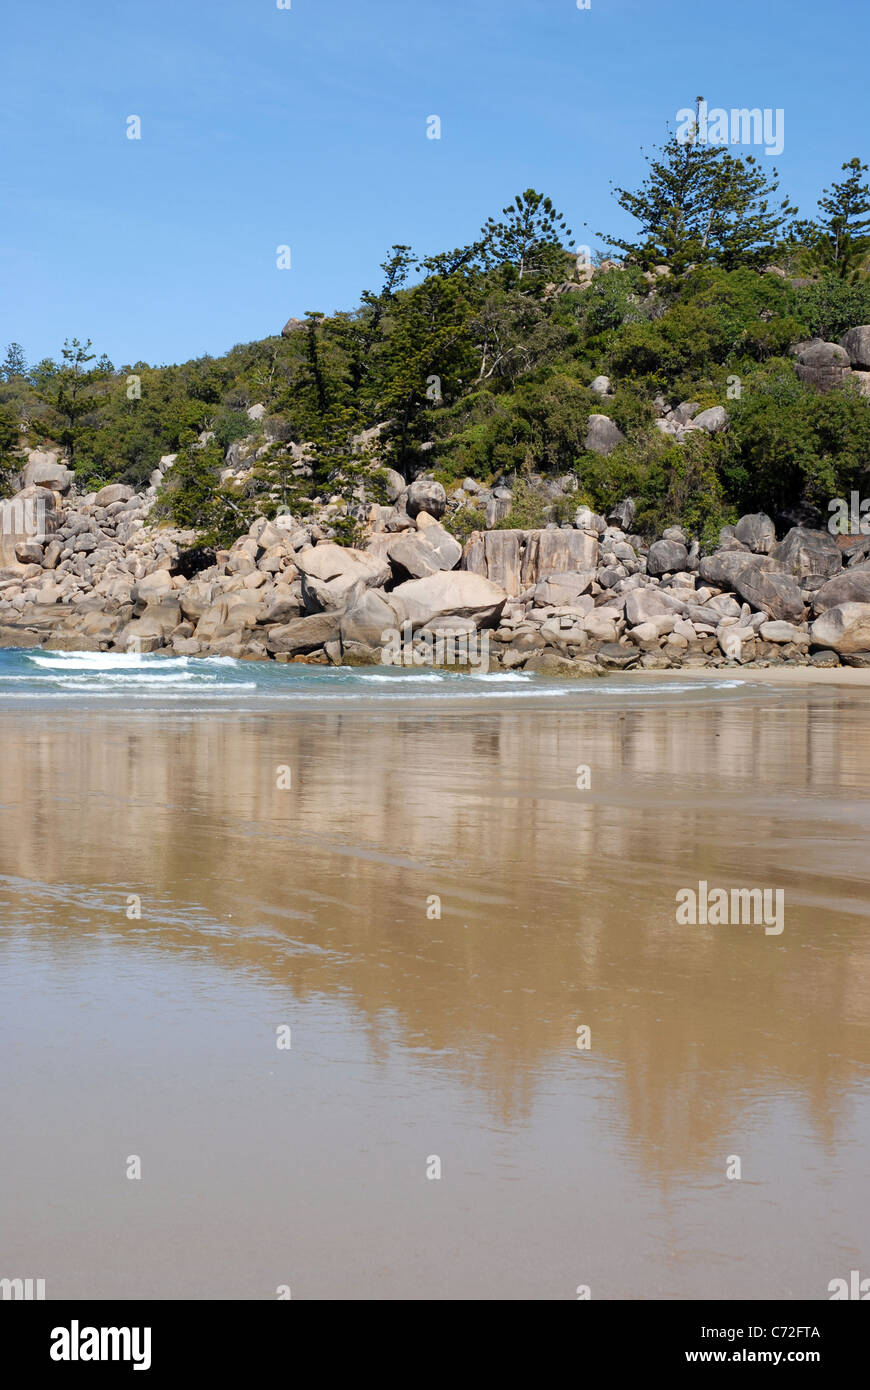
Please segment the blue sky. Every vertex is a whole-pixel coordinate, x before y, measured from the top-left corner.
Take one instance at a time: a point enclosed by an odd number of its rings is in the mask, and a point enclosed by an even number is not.
[[[739,0],[694,6],[669,0],[592,0],[588,11],[569,0],[297,0],[288,11],[269,0],[43,0],[6,8],[0,178],[5,212],[0,229],[0,345],[17,339],[31,361],[58,355],[65,336],[88,337],[117,364],[178,361],[278,332],[289,315],[353,307],[363,289],[380,283],[379,264],[395,241],[427,253],[471,240],[485,219],[529,185],[551,195],[581,242],[596,243],[590,229],[629,229],[611,197],[610,181],[634,187],[643,175],[641,148],[660,139],[678,111],[702,93],[711,106],[781,108],[785,111],[785,150],[776,160],[786,189],[806,213],[853,153],[870,160],[865,73],[870,25],[867,0]],[[141,118],[141,140],[127,139],[127,116]],[[280,245],[291,246],[292,269],[276,268]],[[430,115],[442,119],[441,140],[425,136]]]

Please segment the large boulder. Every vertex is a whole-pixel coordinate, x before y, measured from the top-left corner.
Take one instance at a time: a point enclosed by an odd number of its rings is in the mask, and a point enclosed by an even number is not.
[[[439,524],[435,522],[420,529],[401,533],[391,540],[387,548],[387,555],[393,564],[413,578],[420,578],[444,570],[452,570],[459,562],[462,556],[462,545]]]
[[[195,632],[196,639],[205,645],[211,644],[224,637],[238,634],[241,629],[253,629],[262,613],[258,595],[247,593],[232,592],[225,595],[205,610],[199,619]]]
[[[303,616],[303,607],[301,592],[297,594],[296,589],[302,587],[297,585],[290,591],[277,590],[264,604],[260,619],[262,623],[271,625],[282,624]]]
[[[335,640],[339,637],[341,620],[338,613],[328,612],[301,618],[288,623],[271,626],[266,631],[266,649],[273,653],[286,653],[291,655],[308,653],[324,646],[327,642]]]
[[[462,569],[488,578],[512,596],[517,596],[521,591],[521,563],[526,533],[518,530],[474,532],[465,546],[462,561]]]
[[[94,499],[96,505],[100,507],[107,507],[116,502],[126,502],[134,497],[134,488],[124,484],[110,484],[99,490]]]
[[[162,601],[148,604],[138,623],[137,630],[140,635],[156,635],[164,638],[178,626],[181,620],[179,605],[173,598]]]
[[[842,553],[835,538],[827,531],[811,530],[795,526],[769,553],[777,568],[802,578],[813,576],[828,578],[838,573],[842,567]]]
[[[418,513],[424,511],[437,519],[443,515],[446,508],[446,494],[442,485],[432,480],[419,479],[408,486],[406,509],[409,516],[416,517]]]
[[[301,594],[305,613],[310,614],[323,611],[338,612],[343,610],[347,601],[349,590],[353,587],[340,580],[325,582],[303,574],[301,581]]]
[[[523,558],[522,579],[524,587],[531,587],[536,583],[552,575],[568,571],[586,571],[596,569],[598,561],[598,538],[582,530],[557,528],[524,532],[526,538]]]
[[[585,449],[601,455],[608,455],[621,443],[625,441],[625,436],[608,416],[601,414],[590,414],[587,425],[587,434],[585,440]]]
[[[631,590],[625,597],[625,619],[632,628],[665,616],[673,617],[685,612],[685,605],[665,591],[652,587]]]
[[[726,428],[729,422],[728,413],[724,406],[718,405],[702,411],[693,418],[692,423],[693,427],[703,429],[710,433],[717,433]]]
[[[797,375],[802,382],[824,392],[828,392],[845,384],[850,372],[850,365],[848,353],[838,344],[817,339],[797,345],[795,350],[797,357]]]
[[[178,594],[181,613],[185,619],[189,619],[196,622],[212,604],[219,592],[218,588],[213,582],[206,580],[194,580],[181,589]]]
[[[767,613],[774,619],[786,621],[799,621],[803,616],[804,604],[799,583],[796,578],[770,557],[743,550],[716,552],[700,561],[700,574],[703,581],[721,588],[733,590],[747,603]]]
[[[741,549],[716,552],[700,560],[699,569],[700,577],[705,583],[712,584],[720,588],[731,589],[736,588],[738,578],[746,570],[760,568],[765,562],[765,557]]]
[[[588,592],[595,577],[594,571],[578,572],[567,571],[550,575],[547,579],[539,582],[535,590],[535,599],[538,604],[557,606],[571,606],[577,604],[578,600],[584,598],[584,606],[592,606],[593,601]]]
[[[508,530],[473,533],[466,545],[462,560],[462,570],[485,576],[514,597],[556,574],[595,571],[598,561],[598,537],[583,530],[557,528],[550,530]]]
[[[750,605],[769,614],[772,619],[792,622],[801,621],[804,615],[804,603],[799,584],[793,576],[781,572],[749,567],[740,572],[735,584],[736,592]]]
[[[870,564],[848,569],[828,580],[815,594],[813,600],[813,609],[816,614],[820,614],[834,607],[847,603],[870,603]]]
[[[0,501],[0,567],[14,567],[19,563],[16,552],[19,546],[30,543],[43,544],[57,529],[58,519],[55,492],[37,483],[22,489],[14,497]]]
[[[286,525],[281,526],[265,518],[259,517],[252,523],[248,533],[248,537],[256,540],[259,550],[267,551],[278,545],[289,548],[289,542],[288,529]],[[278,519],[284,521],[283,517]]]
[[[688,549],[681,541],[660,539],[650,546],[647,561],[647,572],[653,576],[684,571],[688,561]]]
[[[753,552],[768,555],[776,544],[776,532],[773,520],[764,513],[743,515],[735,526],[733,533],[737,540]]]
[[[379,647],[389,638],[385,635],[391,630],[398,631],[401,627],[404,617],[401,605],[393,600],[392,596],[358,585],[350,596],[347,606],[340,618],[340,634],[343,647],[353,642],[372,647]]]
[[[500,617],[508,596],[502,588],[480,575],[464,571],[442,572],[427,577],[411,580],[398,586],[392,591],[391,600],[399,606],[402,619],[411,622],[414,627],[421,627],[437,619],[451,616],[473,618],[477,627],[493,626]]]
[[[763,640],[776,644],[793,644],[797,646],[808,646],[810,641],[809,633],[793,624],[782,621],[768,621],[760,625],[759,634]]]
[[[67,493],[73,481],[74,473],[62,463],[54,452],[33,450],[29,453],[27,462],[22,473],[24,487],[41,486],[63,494]]]
[[[134,603],[150,603],[170,593],[174,587],[172,577],[168,570],[160,569],[146,575],[136,583],[132,591]]]
[[[829,609],[814,621],[811,628],[812,641],[815,645],[833,650],[841,654],[850,654],[870,651],[870,603],[847,602]]]
[[[870,370],[870,325],[862,325],[851,328],[840,341],[842,347],[847,354],[852,367],[863,370]]]
[[[402,496],[406,486],[404,478],[398,471],[389,467],[385,467],[380,470],[388,502],[394,503]]]
[[[367,587],[379,588],[387,583],[391,577],[390,566],[385,559],[374,554],[324,541],[316,546],[304,546],[295,556],[295,563],[301,575],[330,585],[335,594],[348,590],[360,580]]]
[[[626,532],[630,531],[634,523],[636,511],[636,504],[633,498],[627,497],[618,502],[607,515],[606,520],[607,524],[618,528]]]

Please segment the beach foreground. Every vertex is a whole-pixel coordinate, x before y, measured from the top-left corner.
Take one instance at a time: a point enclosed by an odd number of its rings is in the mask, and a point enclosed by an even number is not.
[[[828,1282],[869,1265],[870,1229],[865,1193],[870,1114],[870,902],[864,865],[870,816],[870,698],[822,680],[866,684],[866,671],[800,671],[716,681],[635,674],[578,684],[514,678],[413,677],[268,668],[286,686],[258,690],[252,667],[135,658],[93,677],[86,660],[42,653],[46,667],[8,669],[0,725],[3,815],[0,854],[0,1033],[4,1055],[0,1275],[45,1277],[48,1298],[273,1298],[286,1286],[294,1298],[573,1299],[587,1285],[593,1298],[828,1299]],[[783,890],[784,926],[679,924],[676,895],[700,886]]]

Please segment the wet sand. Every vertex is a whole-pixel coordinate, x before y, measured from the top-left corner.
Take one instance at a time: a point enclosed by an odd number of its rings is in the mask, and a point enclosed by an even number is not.
[[[263,1298],[287,1284],[294,1298],[571,1299],[587,1284],[594,1298],[828,1298],[828,1281],[870,1268],[867,1178],[870,1141],[870,699],[863,671],[801,672],[796,686],[771,669],[734,688],[668,692],[660,675],[604,703],[586,688],[562,701],[357,706],[237,713],[74,708],[0,714],[0,1042],[3,1057],[0,1210],[0,1277],[45,1277],[48,1298]],[[785,931],[775,937],[757,925],[677,925],[674,895],[698,884],[784,889]],[[126,1177],[130,1156],[141,1158],[141,1180]],[[581,1025],[592,1029],[589,1051],[576,1048]],[[275,1046],[280,1027],[291,1028],[291,1048]],[[725,1175],[739,1156],[741,1180]]]

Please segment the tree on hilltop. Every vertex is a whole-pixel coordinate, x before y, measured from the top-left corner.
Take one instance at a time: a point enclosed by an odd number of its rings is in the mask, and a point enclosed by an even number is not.
[[[728,269],[763,263],[783,239],[788,218],[796,212],[787,199],[776,202],[779,180],[775,168],[768,174],[753,155],[734,157],[722,144],[710,144],[700,138],[700,106],[704,98],[697,98],[699,113],[683,139],[673,134],[645,158],[649,172],[637,191],[615,186],[612,190],[620,207],[640,223],[642,236],[638,242],[610,237],[607,242],[641,265],[665,263],[678,273],[691,264],[712,261]]]
[[[565,244],[572,236],[571,230],[550,199],[532,189],[527,189],[502,210],[502,220],[489,219],[482,230],[482,237],[479,243],[484,260],[490,266],[513,265],[519,281],[530,275],[557,276],[563,268]]]
[[[843,280],[851,282],[856,280],[870,248],[870,187],[866,178],[868,166],[855,156],[840,167],[847,177],[825,190],[817,205],[822,215],[818,220],[798,221],[793,226],[793,238],[813,251],[821,264]]]

